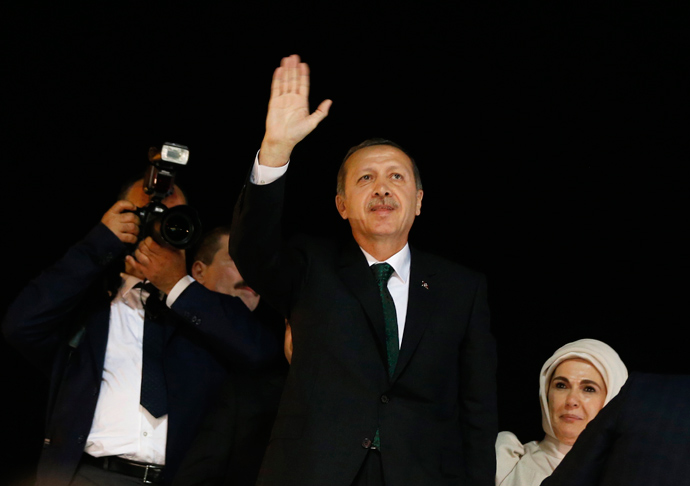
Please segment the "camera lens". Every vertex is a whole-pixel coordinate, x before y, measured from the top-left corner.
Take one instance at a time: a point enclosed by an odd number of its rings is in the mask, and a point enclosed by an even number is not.
[[[188,206],[176,206],[166,211],[161,220],[160,225],[160,235],[167,243],[176,248],[183,249],[189,248],[197,241],[201,234],[201,223],[197,213],[194,209]]]

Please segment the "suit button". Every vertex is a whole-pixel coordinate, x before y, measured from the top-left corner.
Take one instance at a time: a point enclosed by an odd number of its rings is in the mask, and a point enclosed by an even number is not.
[[[370,439],[366,438],[362,441],[362,447],[366,449],[369,449],[371,446],[372,442]]]
[[[86,437],[85,435],[81,435],[77,438],[77,442],[80,444],[84,443],[86,441]]]
[[[388,396],[384,394],[385,395],[382,395],[380,399],[382,403],[387,404],[390,400]]]

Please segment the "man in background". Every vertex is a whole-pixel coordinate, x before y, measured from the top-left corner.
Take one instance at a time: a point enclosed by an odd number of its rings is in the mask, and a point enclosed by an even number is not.
[[[173,484],[177,486],[203,485],[208,486],[254,486],[277,411],[287,369],[287,360],[278,354],[274,359],[257,371],[228,363],[228,377],[220,387],[218,395],[181,466]],[[268,329],[275,334],[277,342],[283,340],[284,319],[269,306],[245,283],[228,251],[229,227],[218,227],[206,234],[198,246],[192,258],[191,273],[195,280],[222,298],[230,299],[239,298],[251,312],[256,325]]]

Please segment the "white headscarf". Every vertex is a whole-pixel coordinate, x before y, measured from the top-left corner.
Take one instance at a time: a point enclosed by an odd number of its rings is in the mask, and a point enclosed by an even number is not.
[[[567,344],[558,349],[543,365],[540,375],[540,397],[542,413],[542,425],[546,435],[556,439],[551,422],[548,404],[548,390],[551,378],[558,365],[567,359],[580,358],[590,362],[600,373],[606,385],[607,393],[604,404],[605,405],[615,396],[616,396],[627,379],[628,375],[627,369],[617,353],[609,345],[594,339],[583,339]]]

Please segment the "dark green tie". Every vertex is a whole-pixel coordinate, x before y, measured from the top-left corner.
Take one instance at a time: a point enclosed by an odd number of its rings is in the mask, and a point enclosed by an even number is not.
[[[393,376],[399,352],[398,325],[395,304],[388,289],[387,284],[394,270],[388,263],[373,264],[371,268],[377,281],[384,314],[386,343],[388,367],[389,376]]]
[[[380,264],[375,264],[370,267],[377,281],[384,314],[385,329],[387,356],[387,360],[389,376],[393,376],[399,353],[399,346],[397,316],[394,302],[387,286],[388,281],[394,271],[392,267],[385,262]],[[375,448],[381,449],[379,429],[377,429],[371,445]]]

